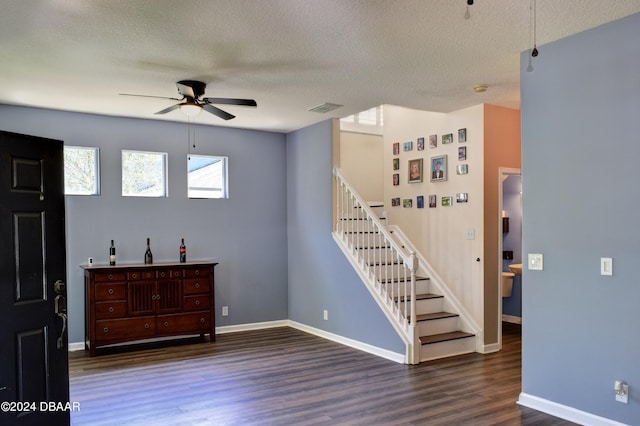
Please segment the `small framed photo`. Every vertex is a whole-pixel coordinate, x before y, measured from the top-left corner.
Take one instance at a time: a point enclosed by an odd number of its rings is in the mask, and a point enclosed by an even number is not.
[[[437,196],[434,194],[430,195],[429,196],[429,208],[436,208],[437,206]]]
[[[410,151],[413,150],[413,141],[407,141],[409,142],[405,142],[403,146],[403,149],[406,153],[406,151]]]
[[[399,170],[400,166],[400,159],[398,158],[393,158],[393,170]]]
[[[423,181],[422,173],[423,169],[423,158],[409,160],[408,175],[408,183],[417,183]]]
[[[431,173],[431,182],[439,182],[447,180],[447,155],[441,155],[439,156],[431,157],[430,169]]]
[[[421,195],[416,197],[417,204],[417,208],[422,209],[420,208],[424,208],[424,196]]]
[[[424,150],[425,145],[424,144],[425,142],[424,137],[421,137],[417,139],[417,150],[419,151]]]
[[[456,171],[458,175],[464,175],[468,174],[468,164],[459,164],[461,165],[457,165]]]
[[[463,128],[458,130],[458,141],[459,143],[463,143],[467,141],[467,132],[466,128]]]
[[[399,146],[400,146],[399,142],[395,142],[394,144],[393,142],[393,155],[399,155],[400,150]]]
[[[429,136],[429,148],[434,149],[432,148],[437,148],[437,135],[435,134]]]
[[[467,203],[468,201],[468,193],[457,193],[456,196],[456,202],[459,203]]]
[[[461,161],[465,161],[467,157],[467,147],[465,146],[460,146],[462,147],[458,147],[458,160]]]
[[[441,203],[443,207],[448,207],[452,205],[452,197],[450,196],[443,196],[441,200]]]
[[[396,173],[394,174],[393,175],[393,186],[398,186],[399,184],[399,175],[400,174]]]
[[[453,141],[453,134],[451,133],[447,134],[442,135],[442,144],[451,144]]]
[[[406,208],[411,208],[412,206],[412,199],[403,199],[403,207]]]
[[[396,207],[400,205],[400,198],[398,197],[394,198],[392,198],[391,203],[392,207]]]

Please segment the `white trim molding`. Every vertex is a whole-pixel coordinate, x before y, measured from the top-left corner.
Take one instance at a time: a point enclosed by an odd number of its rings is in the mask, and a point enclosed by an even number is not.
[[[528,394],[522,392],[519,396],[517,404],[530,408],[570,421],[587,426],[629,426],[622,423],[602,417],[564,405]]]

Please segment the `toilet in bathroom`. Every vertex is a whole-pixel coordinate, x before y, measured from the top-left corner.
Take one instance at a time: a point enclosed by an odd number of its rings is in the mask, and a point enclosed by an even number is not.
[[[502,272],[502,297],[511,297],[512,293],[513,285],[513,281],[515,274],[511,272]]]

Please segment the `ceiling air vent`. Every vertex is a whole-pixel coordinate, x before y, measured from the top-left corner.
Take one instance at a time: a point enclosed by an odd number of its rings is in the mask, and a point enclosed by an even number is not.
[[[326,103],[319,105],[309,109],[308,111],[320,113],[326,113],[334,110],[343,106],[343,105],[331,103]]]

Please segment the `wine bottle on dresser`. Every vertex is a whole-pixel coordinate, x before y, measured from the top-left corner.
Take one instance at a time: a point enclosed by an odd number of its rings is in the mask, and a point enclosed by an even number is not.
[[[109,249],[109,264],[112,266],[116,264],[116,251],[114,243],[114,240],[111,240],[111,245]]]
[[[151,239],[147,238],[147,245],[144,257],[144,263],[147,264],[152,264],[153,262],[153,256],[150,247],[150,240]]]
[[[184,242],[184,238],[181,239],[181,244],[179,247],[179,259],[180,263],[185,263],[186,261],[186,247]]]

